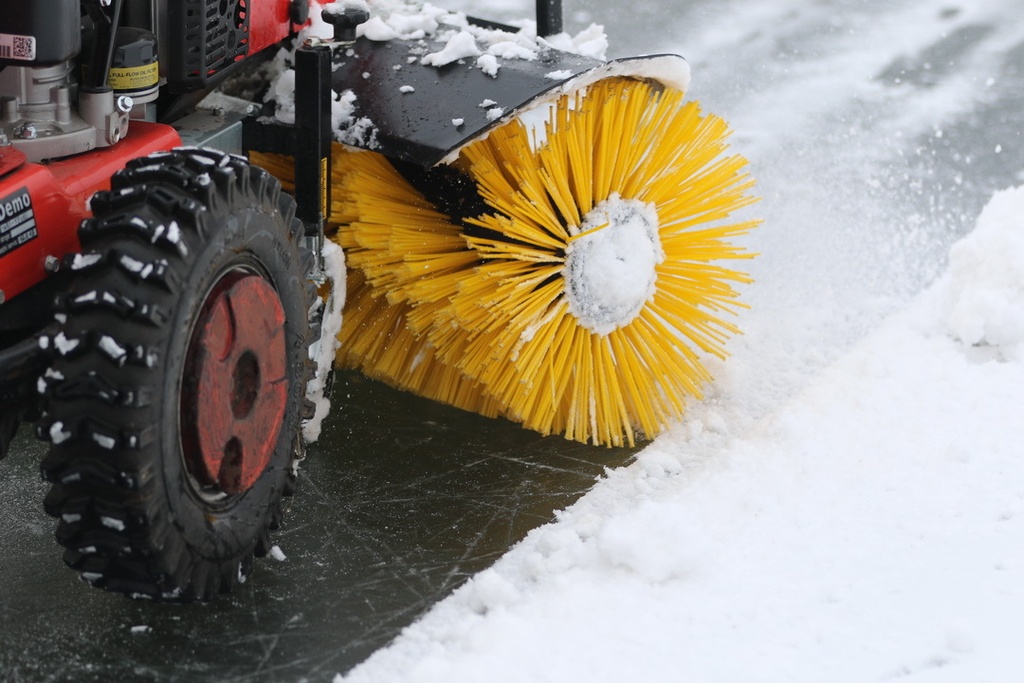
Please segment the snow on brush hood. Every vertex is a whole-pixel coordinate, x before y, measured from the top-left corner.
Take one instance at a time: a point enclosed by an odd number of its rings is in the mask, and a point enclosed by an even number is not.
[[[592,24],[575,35],[564,32],[552,36],[538,37],[534,20],[515,21],[515,31],[472,25],[465,13],[447,10],[429,3],[404,0],[343,0],[325,4],[312,3],[310,23],[299,34],[296,45],[309,38],[330,39],[334,28],[322,19],[321,12],[338,13],[350,7],[370,11],[370,19],[356,28],[357,36],[373,41],[402,40],[412,44],[409,58],[439,68],[455,62],[468,62],[489,76],[497,77],[505,61],[512,60],[536,61],[543,52],[552,49],[604,61],[609,42],[602,25]],[[690,76],[687,63],[676,55],[614,61],[576,75],[568,71],[553,71],[547,77],[560,84],[542,100],[549,101],[561,94],[584,87],[598,80],[615,76],[629,76],[654,80],[668,87],[684,91],[688,88]],[[336,94],[332,109],[332,123],[337,142],[372,149],[376,148],[376,129],[371,119],[355,116],[355,96],[350,89]],[[291,66],[294,49],[282,49],[275,59],[271,74],[271,86],[266,99],[275,103],[277,120],[294,124],[294,71]]]

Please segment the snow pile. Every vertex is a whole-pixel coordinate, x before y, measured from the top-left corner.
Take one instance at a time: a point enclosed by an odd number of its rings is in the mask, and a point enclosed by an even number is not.
[[[335,139],[344,144],[372,149],[377,146],[377,129],[369,118],[355,116],[356,96],[352,90],[346,90],[340,93],[333,93],[331,115],[332,127]],[[295,121],[295,72],[292,65],[295,50],[281,49],[270,64],[270,87],[265,100],[275,103],[275,118],[282,123],[293,125]]]
[[[996,194],[981,215],[977,230],[952,248],[947,284],[945,320],[949,330],[955,337],[970,345],[995,347],[1019,360],[1024,340],[1024,209],[1024,187],[1004,191]]]
[[[1020,414],[1024,399],[1024,361],[1019,354],[977,355],[972,341],[1018,347],[1022,274],[1020,215],[1024,215],[1024,191],[998,193],[981,216],[976,231],[954,247],[948,274],[819,375],[805,390],[754,423],[745,417],[742,403],[711,399],[695,406],[686,421],[648,446],[631,466],[614,471],[552,524],[537,529],[489,570],[482,572],[339,682],[402,681],[746,681],[828,681],[835,683],[911,678],[933,681],[1014,680],[1019,670],[1019,634],[1024,632],[1024,471]]]

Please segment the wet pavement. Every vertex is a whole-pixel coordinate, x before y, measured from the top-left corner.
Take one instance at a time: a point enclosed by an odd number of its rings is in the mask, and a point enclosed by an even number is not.
[[[297,495],[290,500],[284,526],[274,537],[287,559],[263,559],[244,588],[209,605],[171,606],[137,602],[89,588],[64,566],[53,533],[57,523],[41,511],[46,489],[37,472],[45,447],[23,429],[10,457],[0,462],[0,683],[59,681],[329,681],[367,657],[464,581],[496,560],[506,549],[587,491],[604,469],[629,462],[632,451],[588,447],[555,437],[544,438],[506,422],[464,413],[348,375],[339,384],[323,436],[305,462]],[[762,162],[757,174],[770,202],[781,202],[769,190],[813,181],[839,187],[836,203],[806,221],[796,189],[778,195],[793,204],[768,248],[779,271],[815,265],[806,255],[820,253],[846,234],[862,238],[843,221],[885,226],[893,223],[870,216],[847,217],[848,205],[891,208],[900,226],[920,231],[922,244],[909,239],[907,252],[942,250],[970,225],[993,190],[1019,183],[1024,41],[1006,39],[981,68],[966,60],[962,111],[951,109],[936,114],[935,129],[922,132],[902,121],[903,109],[930,107],[931,80],[949,76],[931,65],[951,63],[965,47],[987,47],[984,30],[973,29],[937,38],[935,46],[880,69],[871,101],[816,113],[820,136],[793,134],[783,163]],[[647,3],[614,13],[609,2],[594,0],[593,19],[621,19],[612,32],[620,55],[686,45],[696,73],[696,93],[714,111],[740,113],[733,122],[756,156],[777,123],[750,103],[773,102],[774,92],[817,73],[814,33],[800,38],[804,18],[772,29],[809,42],[812,57],[794,48],[771,59],[777,41],[742,36],[746,49],[722,53],[722,41],[700,42],[699,21],[708,8],[742,3],[687,2],[678,30],[650,31],[667,3]],[[875,250],[842,243],[870,281]],[[857,17],[888,11],[889,3],[838,3]],[[816,150],[823,140],[841,153],[835,162]],[[831,54],[833,37],[825,32],[818,51]],[[768,395],[753,376],[743,390]],[[764,267],[760,277],[770,283],[776,271]],[[797,75],[779,76],[782,67]]]
[[[556,437],[545,438],[507,422],[480,417],[396,391],[354,375],[342,375],[335,389],[335,408],[303,465],[298,494],[289,500],[284,527],[273,536],[287,559],[260,559],[250,580],[240,591],[209,604],[178,606],[135,601],[87,587],[62,563],[53,532],[57,523],[41,511],[46,488],[37,472],[45,448],[23,427],[10,456],[0,463],[0,676],[4,683],[55,681],[329,681],[359,663],[473,574],[489,566],[512,545],[586,492],[605,469],[627,463],[635,450],[588,447]]]

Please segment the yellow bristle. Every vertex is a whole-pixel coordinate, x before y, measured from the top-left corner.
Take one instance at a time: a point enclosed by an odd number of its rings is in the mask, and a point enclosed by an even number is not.
[[[682,105],[679,93],[656,93],[646,84],[623,79],[598,83],[570,107],[566,97],[556,109],[546,143],[522,172],[507,166],[500,180],[503,191],[484,194],[494,211],[471,222],[500,233],[498,237],[466,239],[485,262],[466,273],[463,285],[451,292],[450,320],[442,333],[430,332],[436,344],[473,350],[452,361],[468,376],[479,378],[518,420],[543,433],[562,432],[569,438],[615,445],[633,442],[635,430],[651,436],[682,414],[687,396],[697,396],[711,377],[700,361],[700,353],[724,355],[724,341],[738,329],[720,316],[739,307],[732,283],[748,282],[748,277],[714,262],[749,256],[723,240],[748,231],[756,222],[703,227],[747,205],[748,182],[740,156],[717,163],[728,130],[718,118],[700,115],[695,104]],[[551,274],[564,260],[564,250],[586,209],[614,195],[652,202],[657,206],[665,261],[657,268],[656,294],[630,323],[603,336],[580,327],[561,301],[561,279]],[[488,156],[519,156],[529,142],[523,127],[509,126],[518,136],[506,136],[488,145]],[[498,186],[487,174],[494,165],[477,166],[466,166],[482,188]],[[460,333],[467,342],[452,344]]]
[[[542,433],[607,445],[634,445],[637,432],[652,437],[682,415],[689,397],[698,397],[711,378],[701,359],[706,355],[724,357],[727,338],[740,332],[730,319],[743,306],[734,287],[751,279],[722,262],[753,256],[728,241],[753,229],[759,221],[728,222],[729,216],[753,202],[742,156],[724,157],[728,127],[719,117],[702,114],[696,103],[684,103],[682,93],[629,78],[610,78],[559,99],[551,108],[541,141],[517,119],[464,148],[454,166],[473,180],[488,210],[461,223],[444,214],[394,170],[383,156],[371,153],[336,152],[332,210],[341,226],[338,239],[347,252],[355,314],[346,313],[341,359],[393,384],[479,412],[504,415]],[[595,332],[578,319],[568,303],[565,276],[567,249],[609,228],[609,223],[583,223],[606,200],[633,200],[655,208],[657,238],[665,258],[654,267],[654,292],[632,318],[609,331]]]
[[[369,377],[434,400],[490,417],[497,417],[503,413],[503,406],[487,394],[483,384],[466,378],[454,368],[437,360],[433,348],[425,339],[416,337],[408,328],[405,317],[409,310],[408,304],[392,305],[376,295],[358,270],[353,270],[348,277],[345,314],[339,338],[341,345],[338,356],[339,366],[359,370]]]

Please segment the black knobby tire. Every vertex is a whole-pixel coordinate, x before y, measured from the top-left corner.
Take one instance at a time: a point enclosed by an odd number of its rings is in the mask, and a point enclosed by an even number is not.
[[[269,551],[269,531],[281,523],[281,499],[294,486],[295,460],[301,456],[300,421],[309,414],[305,393],[310,373],[308,313],[316,292],[305,277],[311,256],[301,245],[302,226],[294,217],[294,202],[268,174],[239,157],[208,150],[177,150],[136,160],[112,178],[112,189],[92,198],[93,215],[79,229],[84,252],[65,263],[75,272],[71,291],[58,303],[60,331],[49,339],[55,360],[41,382],[47,411],[37,427],[40,437],[52,442],[41,473],[52,484],[44,508],[60,520],[56,536],[65,549],[64,560],[92,585],[135,596],[170,601],[207,600],[245,580],[254,558]]]

